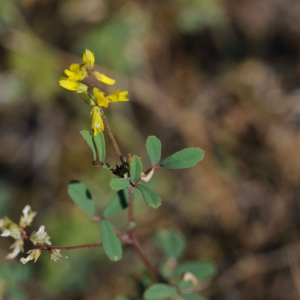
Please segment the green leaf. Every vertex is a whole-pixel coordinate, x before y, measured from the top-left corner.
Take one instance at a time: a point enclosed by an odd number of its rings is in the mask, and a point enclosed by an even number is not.
[[[193,261],[184,263],[179,265],[176,271],[177,275],[182,276],[184,273],[189,272],[193,274],[198,280],[203,280],[215,274],[216,270],[216,266],[215,265],[212,261],[204,260],[201,260],[197,261]]]
[[[122,257],[122,246],[120,240],[116,234],[114,229],[110,221],[106,220],[101,220],[100,223],[100,228],[101,232],[102,242],[103,249],[105,253],[111,260],[116,261],[121,259]]]
[[[174,229],[162,229],[156,233],[155,238],[156,243],[158,244],[164,253],[166,257],[172,257],[178,259],[180,259],[182,255],[186,248],[186,242],[182,235]]]
[[[121,190],[127,187],[128,187],[129,183],[129,179],[123,178],[114,178],[116,179],[112,179],[110,183],[111,188],[118,191],[119,190]]]
[[[134,182],[140,178],[142,171],[142,164],[141,160],[138,156],[134,155],[131,159],[130,164],[130,181],[133,182]]]
[[[201,296],[195,294],[189,293],[186,293],[182,294],[182,295],[185,300],[207,300],[207,299]]]
[[[156,208],[160,206],[161,204],[161,199],[159,195],[151,189],[145,185],[137,184],[136,187],[137,188],[141,191],[145,202],[151,207]]]
[[[129,196],[128,189],[122,189],[124,190],[119,190],[115,196],[114,196],[105,209],[103,213],[104,218],[109,218],[114,216],[120,212],[128,207],[129,200]],[[134,195],[134,199],[135,201],[139,198],[141,194],[140,190],[136,189],[135,188]]]
[[[68,193],[72,199],[78,206],[84,210],[93,217],[95,210],[95,205],[93,200],[91,194],[84,184],[79,181],[75,180],[73,180],[69,183],[68,188]]]
[[[97,148],[99,161],[103,163],[104,163],[106,153],[105,142],[105,141],[104,137],[103,132],[99,132],[95,137],[94,135],[94,140]]]
[[[176,169],[189,168],[194,166],[203,159],[204,155],[204,151],[202,149],[198,148],[194,148],[190,147],[192,148],[186,148],[182,150],[177,152],[170,156],[164,159],[161,163],[162,167],[169,169]]]
[[[167,299],[171,297],[176,294],[177,291],[176,288],[165,284],[154,284],[148,288],[145,292],[143,296],[144,300],[162,300],[167,298]]]
[[[92,151],[93,161],[96,161],[96,152],[95,145],[94,145],[92,136],[87,130],[83,130],[79,132],[81,133],[81,134],[87,143],[91,150]]]
[[[159,163],[161,156],[161,143],[159,139],[155,136],[150,136],[147,138],[146,145],[147,150],[152,166],[153,166]]]

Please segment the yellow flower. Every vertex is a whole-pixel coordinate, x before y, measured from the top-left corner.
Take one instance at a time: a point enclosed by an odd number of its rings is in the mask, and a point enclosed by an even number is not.
[[[113,85],[115,84],[115,80],[112,79],[108,77],[102,73],[99,72],[95,70],[93,70],[92,73],[96,79],[108,85]]]
[[[71,80],[65,77],[61,77],[59,81],[60,86],[68,90],[74,91],[77,93],[83,93],[87,92],[88,88],[88,86],[84,84],[80,83],[76,81]]]
[[[92,110],[91,112],[92,118],[92,122],[91,127],[94,131],[94,135],[95,137],[98,133],[103,131],[104,130],[104,126],[99,107],[95,106]]]
[[[103,107],[107,108],[109,104],[109,100],[105,97],[104,93],[99,89],[97,88],[93,88],[92,91],[94,96],[96,100],[97,105]]]
[[[120,92],[120,89],[117,89],[115,92],[107,96],[107,98],[108,98],[110,102],[121,102],[119,101],[123,102],[128,101],[130,100],[125,96],[128,94],[128,91],[126,91]]]
[[[20,261],[24,264],[31,260],[34,260],[35,263],[41,254],[42,253],[42,249],[32,249],[34,250],[30,250],[26,253],[30,255],[27,256],[27,258],[21,258]]]
[[[88,67],[88,68],[92,70],[94,66],[95,60],[94,54],[90,51],[91,50],[86,49],[83,54],[83,58],[82,58],[84,65],[85,63]]]
[[[71,64],[70,67],[70,69],[67,69],[64,71],[66,75],[67,75],[69,80],[76,81],[80,81],[84,79],[87,75],[87,73],[84,67],[82,67],[78,64]]]

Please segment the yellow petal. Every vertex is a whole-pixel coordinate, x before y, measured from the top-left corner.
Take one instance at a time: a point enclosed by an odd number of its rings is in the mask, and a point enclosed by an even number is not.
[[[117,89],[115,92],[107,96],[107,98],[108,98],[110,102],[120,102],[120,101],[122,102],[130,100],[125,96],[128,94],[128,91],[126,91],[120,92],[120,89]]]
[[[115,84],[115,80],[112,79],[101,73],[97,71],[93,70],[93,72],[92,72],[96,79],[108,85],[113,85]]]
[[[92,122],[91,127],[94,131],[94,136],[95,136],[100,132],[104,130],[104,126],[102,118],[100,112],[100,108],[98,107],[93,107],[92,111],[91,112],[92,118]]]
[[[125,96],[128,95],[128,91],[122,91],[124,92],[120,92],[119,95],[119,101],[123,101],[121,102],[125,101],[129,101],[129,99]]]
[[[71,80],[65,77],[61,77],[59,81],[60,86],[68,90],[74,91],[77,93],[83,93],[87,92],[88,88],[88,86],[84,84],[80,83],[76,81]]]
[[[69,80],[69,79],[65,77],[61,77],[59,80],[59,82],[60,86],[61,86],[66,89],[69,90],[73,91],[77,91],[77,89],[79,85],[79,83],[75,81]]]
[[[97,105],[100,106],[107,108],[109,103],[109,101],[105,96],[103,92],[99,89],[97,88],[93,88],[92,91],[94,96],[96,100]]]
[[[84,64],[88,65],[90,69],[92,69],[94,65],[95,61],[95,59],[94,55],[90,50],[86,49],[83,54],[83,59],[82,59]]]
[[[71,66],[70,64],[70,69],[67,69],[64,71],[66,75],[67,75],[69,80],[78,81],[82,80],[87,76],[87,72],[86,72],[85,68],[83,68],[78,64],[72,64]]]

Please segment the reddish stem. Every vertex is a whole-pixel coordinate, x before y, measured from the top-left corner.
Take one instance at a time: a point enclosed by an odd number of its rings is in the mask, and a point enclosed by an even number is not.
[[[134,186],[130,184],[128,187],[129,195],[128,213],[128,219],[130,223],[133,222],[133,223],[135,222],[134,213]]]
[[[93,82],[91,78],[91,73],[90,75],[91,71],[88,67],[87,71],[88,75],[87,77],[91,88],[95,87],[94,86]]]
[[[162,280],[161,276],[156,269],[151,263],[148,259],[141,247],[136,237],[135,236],[134,230],[132,230],[130,234],[132,242],[132,244],[136,252],[139,257],[143,262],[152,276],[158,281],[160,281]]]
[[[149,260],[148,258],[141,247],[135,235],[135,230],[136,229],[132,228],[129,230],[129,234],[132,246],[133,246],[137,254],[142,261],[145,265],[152,276],[158,281],[162,279],[160,274],[159,273]],[[135,223],[134,210],[134,186],[130,184],[128,187],[129,195],[128,215],[128,219],[130,223]]]
[[[102,244],[100,243],[97,243],[93,244],[87,244],[71,246],[57,246],[45,245],[41,246],[41,249],[44,250],[49,250],[56,249],[64,251],[70,250],[74,250],[87,248],[91,248],[102,247]]]

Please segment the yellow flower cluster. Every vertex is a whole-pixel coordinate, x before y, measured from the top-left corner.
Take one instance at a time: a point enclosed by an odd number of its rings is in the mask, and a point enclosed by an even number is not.
[[[102,91],[99,88],[93,87],[89,90],[88,86],[80,82],[91,74],[98,80],[108,85],[114,85],[116,81],[95,70],[94,69],[95,58],[93,53],[89,50],[87,48],[84,52],[82,60],[83,64],[71,64],[69,68],[64,71],[67,77],[60,77],[59,84],[65,89],[73,91],[79,94],[82,99],[89,105],[93,106],[91,113],[92,119],[92,124],[91,126],[93,130],[95,135],[104,130],[104,125],[101,113],[100,107],[107,108],[110,102],[123,102],[129,100],[127,97],[128,91],[122,91],[121,93],[119,88],[114,93],[107,95]]]

